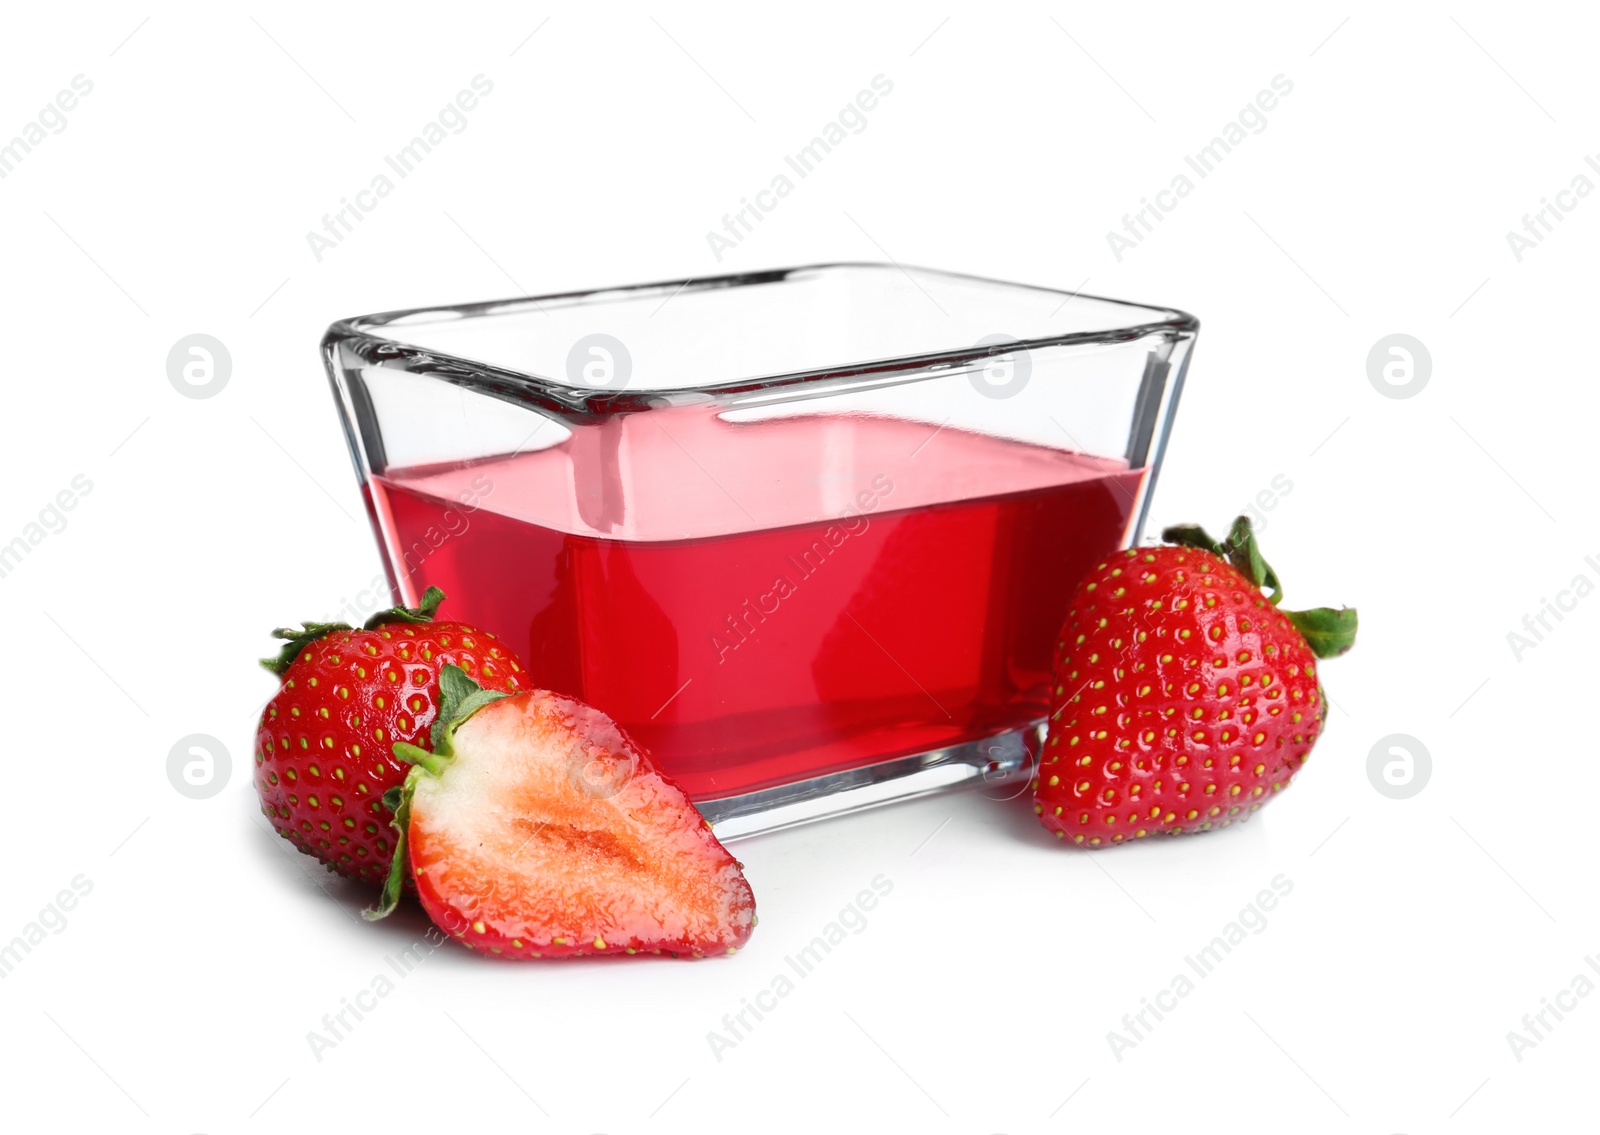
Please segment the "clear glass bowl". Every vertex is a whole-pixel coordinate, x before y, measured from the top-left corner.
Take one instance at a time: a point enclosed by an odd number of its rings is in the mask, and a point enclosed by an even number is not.
[[[1199,323],[1184,312],[889,264],[836,264],[367,316],[334,323],[322,344],[349,442],[396,599],[412,605],[430,584],[448,592],[447,614],[493,631],[524,656],[537,684],[577,697],[612,715],[681,783],[725,838],[960,785],[1025,786],[1050,704],[1050,663],[1073,583],[1104,555],[1138,538]]]

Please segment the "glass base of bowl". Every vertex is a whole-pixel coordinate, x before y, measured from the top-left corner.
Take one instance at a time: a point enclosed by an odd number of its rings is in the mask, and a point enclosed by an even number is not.
[[[998,790],[1003,798],[1026,792],[1044,742],[1046,721],[1041,718],[1023,727],[1000,732],[976,740],[749,793],[698,802],[699,809],[719,839],[727,842],[937,793],[979,787]]]

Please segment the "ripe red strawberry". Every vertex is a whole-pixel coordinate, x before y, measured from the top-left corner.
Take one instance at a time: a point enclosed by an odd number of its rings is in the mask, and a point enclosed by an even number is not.
[[[1194,526],[1171,528],[1163,533],[1164,546],[1129,549],[1111,556],[1078,586],[1058,642],[1053,692],[1057,700],[1034,786],[1035,810],[1048,830],[1083,847],[1102,847],[1149,835],[1206,831],[1244,819],[1291,782],[1320,733],[1326,711],[1315,660],[1340,654],[1353,645],[1358,621],[1355,609],[1280,612],[1280,582],[1259,553],[1248,518],[1240,517],[1222,546]]]
[[[754,898],[739,866],[685,796],[606,715],[571,698],[540,690],[509,696],[482,690],[459,670],[447,666],[442,677],[444,705],[432,752],[397,743],[395,755],[417,766],[389,797],[399,841],[392,873],[373,919],[385,916],[397,903],[406,861],[411,867],[420,901],[434,922],[472,948],[514,959],[659,952],[699,957],[743,946],[754,924]]]
[[[430,587],[417,609],[398,608],[375,615],[362,630],[340,623],[306,623],[301,630],[281,628],[272,633],[285,642],[278,656],[261,664],[284,679],[281,689],[266,705],[258,726],[255,782],[262,810],[279,834],[341,875],[380,885],[387,879],[393,848],[389,814],[380,801],[387,790],[401,784],[409,768],[391,755],[394,742],[426,745],[440,699],[439,674],[445,664],[458,665],[492,690],[516,691],[527,678],[519,660],[491,634],[461,623],[431,621],[445,595]]]

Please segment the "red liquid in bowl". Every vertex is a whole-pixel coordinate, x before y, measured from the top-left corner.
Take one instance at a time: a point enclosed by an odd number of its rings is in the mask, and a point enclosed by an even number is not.
[[[1047,714],[1049,662],[1073,586],[1101,557],[1124,542],[1143,473],[1118,462],[913,422],[861,416],[800,417],[732,424],[700,411],[662,410],[618,417],[542,449],[450,467],[391,470],[371,482],[371,503],[393,538],[392,565],[411,600],[430,584],[446,590],[448,615],[494,631],[529,662],[533,683],[580,698],[613,716],[697,801],[722,798],[983,737]]]

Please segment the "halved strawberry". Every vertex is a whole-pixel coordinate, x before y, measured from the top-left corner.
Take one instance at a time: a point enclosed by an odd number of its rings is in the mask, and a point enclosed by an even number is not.
[[[434,922],[474,949],[510,957],[553,957],[650,952],[697,956],[734,951],[747,940],[755,921],[753,896],[736,860],[722,847],[688,799],[606,715],[571,698],[540,690],[512,696],[483,690],[460,669],[447,665],[441,674],[442,706],[431,753],[403,742],[394,746],[395,757],[414,765],[404,784],[386,795],[399,834],[394,862],[380,905],[368,918],[384,917],[397,903],[407,861],[421,902]]]

